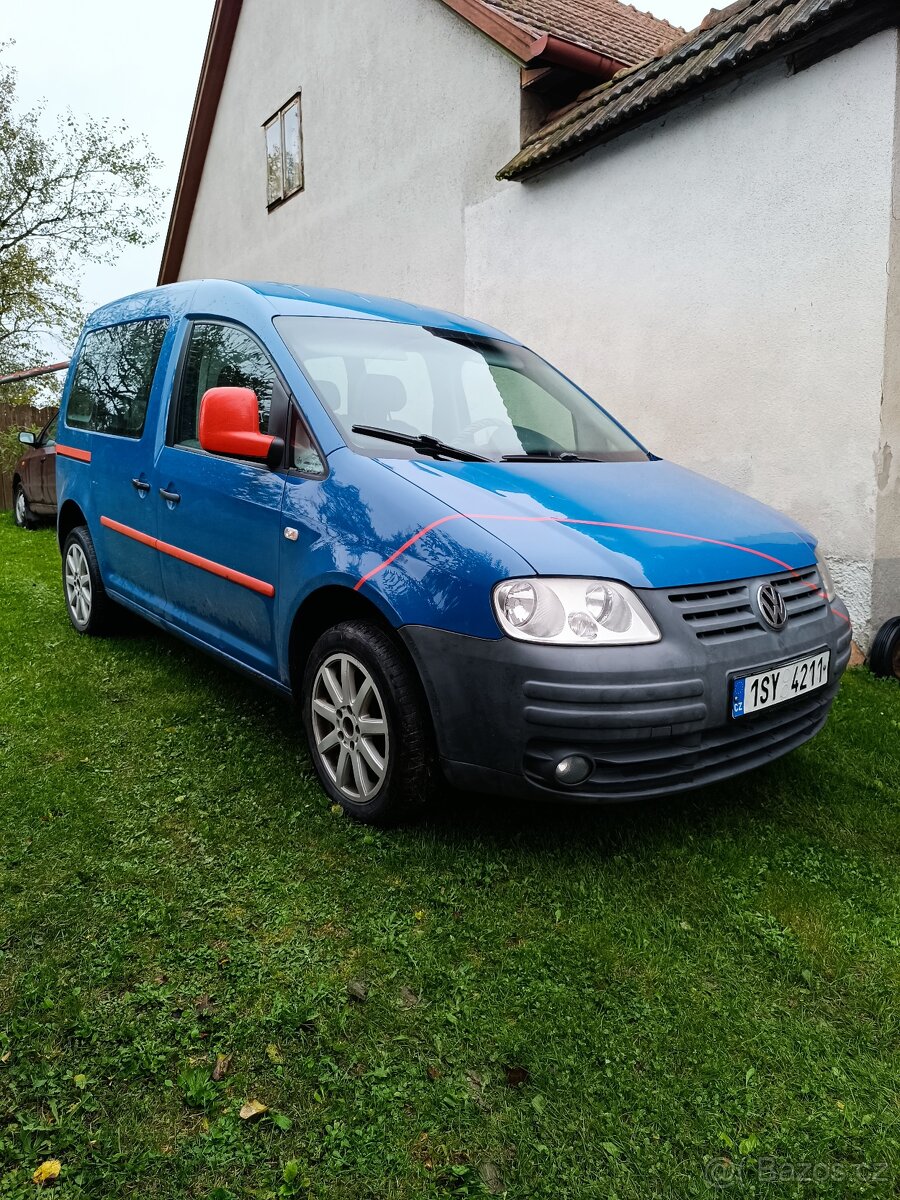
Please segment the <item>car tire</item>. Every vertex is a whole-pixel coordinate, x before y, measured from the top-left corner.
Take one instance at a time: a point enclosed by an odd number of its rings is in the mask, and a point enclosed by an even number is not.
[[[892,677],[900,679],[900,616],[887,620],[879,630],[872,645],[869,658],[869,666],[873,673],[882,677]]]
[[[36,529],[39,523],[37,518],[30,506],[23,486],[20,482],[15,485],[13,501],[13,512],[15,524],[19,527],[30,530]]]
[[[340,623],[324,633],[314,645],[305,668],[302,690],[303,721],[313,762],[325,792],[350,815],[365,823],[390,826],[420,807],[428,797],[433,781],[432,735],[425,699],[415,671],[391,636],[374,621],[355,619]]]
[[[69,618],[75,630],[80,634],[90,636],[103,636],[110,631],[113,621],[114,605],[107,593],[103,583],[91,536],[86,526],[78,526],[68,534],[63,545],[62,560],[63,592]]]

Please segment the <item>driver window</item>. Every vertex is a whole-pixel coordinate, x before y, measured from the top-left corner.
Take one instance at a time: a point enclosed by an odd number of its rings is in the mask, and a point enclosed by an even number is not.
[[[189,345],[182,372],[173,444],[195,449],[200,449],[198,433],[200,402],[206,390],[218,386],[248,387],[255,392],[259,406],[259,431],[267,434],[275,374],[274,369],[259,345],[248,334],[234,326],[197,322],[192,327]]]
[[[44,448],[50,448],[56,446],[56,437],[57,433],[58,417],[54,417],[45,429],[41,439],[41,446]]]

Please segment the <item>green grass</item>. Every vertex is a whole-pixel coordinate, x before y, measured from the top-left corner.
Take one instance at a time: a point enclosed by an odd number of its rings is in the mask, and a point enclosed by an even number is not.
[[[382,834],[335,814],[314,781],[294,710],[199,654],[138,624],[114,640],[79,639],[64,617],[54,533],[21,534],[4,515],[0,540],[0,1198],[34,1196],[33,1171],[47,1158],[61,1160],[58,1197],[247,1197],[410,1198],[499,1194],[531,1200],[716,1196],[895,1195],[900,1161],[898,1002],[900,991],[900,687],[857,671],[847,677],[826,730],[814,743],[768,769],[686,798],[618,810],[526,806],[484,798],[437,796],[423,824]],[[740,1174],[721,1192],[705,1178],[707,1159]],[[257,1120],[241,1121],[238,1109],[250,1099],[269,1106]],[[217,1054],[232,1060],[220,1082],[210,1078]]]

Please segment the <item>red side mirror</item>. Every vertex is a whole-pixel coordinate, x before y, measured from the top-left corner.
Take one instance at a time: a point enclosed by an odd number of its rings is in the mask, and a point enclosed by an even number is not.
[[[262,460],[267,459],[276,438],[259,432],[258,400],[256,395],[250,388],[236,387],[217,387],[207,390],[200,401],[199,438],[202,448],[212,453]]]

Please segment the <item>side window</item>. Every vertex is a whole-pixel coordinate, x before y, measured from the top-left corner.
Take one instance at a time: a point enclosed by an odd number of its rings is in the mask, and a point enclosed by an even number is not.
[[[108,327],[87,334],[81,349],[66,412],[66,426],[138,439],[143,431],[149,397],[162,344],[168,324],[168,319],[157,318]]]
[[[316,475],[325,475],[325,470],[324,464],[314,444],[309,430],[297,411],[293,410],[291,416],[291,449],[289,465],[305,474]]]
[[[58,417],[54,417],[44,430],[41,442],[42,448],[51,448],[56,445],[58,421]]]
[[[174,444],[199,449],[198,431],[200,403],[205,391],[218,386],[248,387],[256,393],[259,407],[259,429],[263,434],[268,432],[273,387],[275,380],[274,369],[258,343],[247,333],[233,326],[196,321],[192,327],[189,344],[181,376],[173,438]]]

